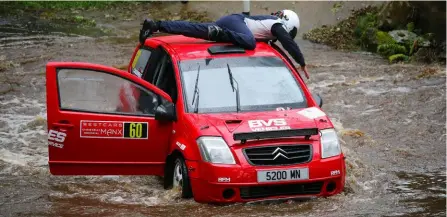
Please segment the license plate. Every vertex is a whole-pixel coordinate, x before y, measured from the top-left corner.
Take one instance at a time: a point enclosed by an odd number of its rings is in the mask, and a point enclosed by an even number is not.
[[[257,174],[257,178],[258,182],[274,182],[283,181],[300,180],[304,180],[309,179],[309,175],[308,168],[298,168],[294,169],[274,170],[266,170],[258,171]]]

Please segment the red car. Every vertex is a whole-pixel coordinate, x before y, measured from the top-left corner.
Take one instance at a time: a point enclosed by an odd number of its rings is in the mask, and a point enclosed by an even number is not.
[[[52,175],[149,175],[164,176],[164,188],[180,187],[184,198],[192,197],[199,202],[244,202],[258,200],[326,196],[337,194],[343,190],[345,181],[345,162],[338,138],[331,121],[321,109],[322,101],[318,95],[311,94],[305,83],[284,52],[274,44],[259,41],[255,50],[246,50],[230,45],[175,35],[149,38],[144,45],[136,48],[127,72],[110,67],[95,64],[75,62],[49,62],[46,67],[49,157],[49,166]]]

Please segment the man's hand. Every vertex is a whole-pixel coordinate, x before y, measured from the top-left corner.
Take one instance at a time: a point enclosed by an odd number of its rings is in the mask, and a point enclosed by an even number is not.
[[[304,72],[307,79],[309,79],[309,75],[307,69],[307,68],[305,65],[304,67],[300,67],[300,69]]]

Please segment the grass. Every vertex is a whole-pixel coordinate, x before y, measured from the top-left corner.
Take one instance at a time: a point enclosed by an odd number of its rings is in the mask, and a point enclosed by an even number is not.
[[[0,72],[5,71],[9,69],[14,66],[14,63],[11,61],[1,61],[0,59]]]
[[[425,68],[422,72],[422,73],[416,76],[417,79],[426,78],[430,77],[438,73],[438,70],[435,68],[431,68],[431,67],[429,68]]]
[[[365,133],[359,130],[355,129],[353,130],[348,130],[342,131],[341,135],[342,134],[344,136],[349,136],[355,138],[359,138],[365,136]]]
[[[36,12],[49,11],[53,12],[57,11],[74,10],[104,9],[109,8],[115,8],[123,5],[138,4],[142,2],[128,1],[2,1],[0,4],[0,14],[11,14],[27,12]]]
[[[6,3],[17,8],[34,10],[45,9],[82,9],[99,8],[103,8],[121,3],[123,2],[113,1],[15,1]]]

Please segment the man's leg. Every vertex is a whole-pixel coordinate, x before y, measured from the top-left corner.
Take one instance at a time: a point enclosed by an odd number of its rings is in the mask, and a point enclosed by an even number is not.
[[[208,31],[208,27],[216,24],[212,23],[199,23],[183,21],[159,21],[159,31],[162,32],[174,34],[180,34],[189,37],[199,38],[207,40],[209,40]]]
[[[140,42],[143,43],[145,39],[151,35],[152,33],[160,31],[161,32],[173,34],[178,34],[183,35],[189,37],[199,38],[207,40],[210,40],[209,32],[209,28],[211,28],[217,24],[213,23],[198,23],[183,21],[155,21],[148,19],[146,19],[143,24],[142,30],[141,28],[140,33]]]
[[[225,16],[216,21],[216,24],[222,29],[225,34],[230,40],[232,42],[236,45],[240,46],[246,49],[253,50],[256,46],[256,41],[254,36],[247,26],[244,20],[244,16],[240,14],[233,14],[231,15]]]
[[[256,46],[256,41],[253,35],[244,22],[244,16],[237,14],[227,16],[223,17],[214,23],[195,23],[184,21],[155,21],[148,19],[143,22],[143,27],[140,31],[140,41],[141,43],[154,32],[160,31],[162,32],[174,34],[180,34],[188,37],[192,37],[221,42],[231,42],[246,49],[254,49]]]

